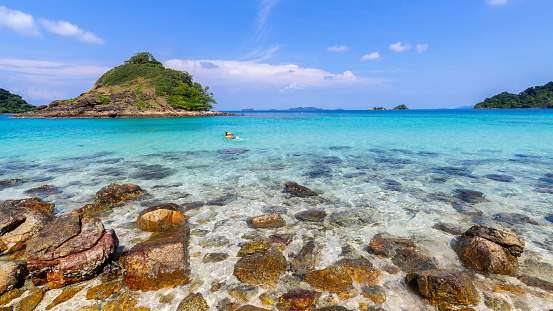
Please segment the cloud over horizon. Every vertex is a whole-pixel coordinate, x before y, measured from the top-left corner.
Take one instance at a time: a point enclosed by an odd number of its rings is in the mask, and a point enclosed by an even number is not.
[[[343,45],[337,46],[339,45],[335,45],[330,47],[329,48],[328,46],[327,51],[338,52],[346,52],[350,50],[350,48],[345,45]]]

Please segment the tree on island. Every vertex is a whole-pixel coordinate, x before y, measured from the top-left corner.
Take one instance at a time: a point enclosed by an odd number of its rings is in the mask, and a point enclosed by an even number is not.
[[[409,108],[404,104],[400,105],[399,105],[392,109],[395,110],[409,110]]]
[[[550,82],[542,86],[531,87],[518,94],[514,94],[506,92],[503,92],[490,98],[487,98],[482,102],[475,105],[474,109],[509,109],[532,108],[553,108],[553,82]]]
[[[36,108],[35,106],[29,104],[19,95],[13,94],[8,91],[4,89],[0,88],[0,113],[18,113],[30,111]]]

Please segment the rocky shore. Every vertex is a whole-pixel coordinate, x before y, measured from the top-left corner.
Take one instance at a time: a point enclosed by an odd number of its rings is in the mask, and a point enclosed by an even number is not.
[[[188,111],[176,109],[150,110],[141,111],[135,110],[123,110],[119,109],[109,110],[83,110],[61,109],[47,109],[40,105],[37,109],[29,112],[14,114],[11,118],[49,118],[53,119],[58,118],[75,118],[79,119],[96,118],[155,118],[178,117],[190,117],[213,116],[233,116],[238,114],[215,111]]]
[[[329,213],[320,209],[308,209],[289,216],[284,209],[275,208],[269,213],[242,218],[236,217],[212,223],[214,217],[201,213],[210,208],[223,208],[236,200],[237,196],[227,195],[209,201],[180,204],[155,201],[140,185],[113,183],[97,191],[93,202],[65,215],[53,215],[54,205],[37,198],[4,201],[0,208],[0,310],[188,310],[219,310],[223,311],[250,310],[354,310],[535,310],[530,306],[553,306],[553,286],[551,274],[553,266],[545,262],[534,262],[525,257],[525,241],[511,230],[478,225],[465,229],[452,224],[438,223],[434,229],[450,236],[450,245],[456,266],[443,267],[438,260],[415,240],[384,233],[374,235],[370,240],[356,241],[341,240],[337,245],[326,245],[318,236],[326,231],[355,230],[377,224],[367,210],[357,210]],[[106,228],[110,214],[137,199],[150,206],[141,211],[123,227]],[[291,181],[282,186],[282,192],[291,200],[325,200],[318,193]],[[205,237],[230,221],[249,230],[243,236]],[[129,231],[144,233],[141,238],[134,238],[132,245],[120,245],[119,236],[127,236]],[[465,189],[457,194],[467,203],[482,197]],[[46,185],[26,191],[30,194],[55,191],[55,186]],[[21,180],[3,180],[0,185],[7,186],[18,184]],[[393,301],[399,299],[405,302],[399,307]],[[229,252],[227,246],[236,251]]]

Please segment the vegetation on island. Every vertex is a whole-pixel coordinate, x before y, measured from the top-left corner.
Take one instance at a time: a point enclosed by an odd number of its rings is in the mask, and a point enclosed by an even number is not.
[[[27,103],[20,95],[14,94],[4,89],[0,88],[0,113],[20,113],[30,111],[36,108],[36,107]]]
[[[192,111],[205,111],[213,108],[211,104],[216,103],[209,91],[209,87],[203,87],[199,82],[193,82],[192,76],[187,72],[166,68],[148,52],[143,52],[135,55],[121,65],[108,71],[97,80],[96,87],[103,87],[107,88],[123,85],[135,85],[137,95],[142,98],[138,103],[148,107],[152,106],[147,102],[152,99],[160,97],[165,99],[167,104],[174,109],[180,109]],[[147,91],[152,91],[146,96],[140,96]],[[141,86],[137,86],[134,82],[138,82]]]
[[[399,105],[392,109],[395,110],[409,110],[409,108],[404,104],[400,105]]]
[[[482,102],[475,105],[474,109],[509,109],[532,108],[553,108],[553,82],[550,82],[542,86],[531,87],[518,94],[514,94],[506,92],[503,92],[490,98],[487,98]]]

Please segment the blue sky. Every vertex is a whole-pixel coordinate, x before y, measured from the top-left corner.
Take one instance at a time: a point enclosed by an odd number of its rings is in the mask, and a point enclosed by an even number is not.
[[[189,71],[196,81],[209,86],[217,101],[216,110],[263,109],[311,106],[329,109],[366,109],[378,106],[392,108],[402,103],[413,109],[450,108],[475,104],[502,91],[517,93],[531,86],[542,85],[553,80],[553,24],[550,15],[553,10],[553,0],[471,0],[455,1],[433,0],[362,0],[334,1],[327,0],[153,1],[63,1],[9,0],[0,2],[0,87],[21,95],[30,103],[36,105],[46,104],[56,99],[72,98],[90,89],[103,72],[122,63],[137,52],[149,51],[167,67]]]

